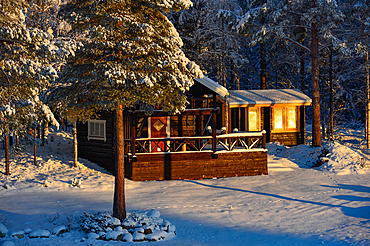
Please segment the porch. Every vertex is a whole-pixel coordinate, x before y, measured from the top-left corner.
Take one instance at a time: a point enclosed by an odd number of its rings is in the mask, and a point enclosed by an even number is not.
[[[266,131],[256,132],[246,132],[216,135],[216,130],[212,130],[212,136],[202,136],[184,137],[125,139],[125,176],[135,181],[156,180],[196,179],[229,177],[238,176],[247,176],[268,174],[267,164]]]

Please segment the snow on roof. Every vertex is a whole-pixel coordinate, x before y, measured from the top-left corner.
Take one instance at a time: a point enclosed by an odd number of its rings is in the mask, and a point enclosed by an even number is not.
[[[224,97],[229,94],[228,90],[224,87],[211,79],[205,76],[202,78],[196,78],[195,80],[199,82],[200,83],[218,94],[223,97]]]
[[[312,102],[311,98],[310,98],[299,90],[297,89],[267,89],[265,90],[230,90],[230,96],[228,97],[228,101],[229,105],[247,105],[266,104],[270,105],[275,104],[297,104],[310,105]]]

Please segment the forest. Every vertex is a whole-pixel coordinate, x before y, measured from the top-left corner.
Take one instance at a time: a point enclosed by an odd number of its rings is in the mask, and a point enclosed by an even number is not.
[[[369,1],[284,1],[232,0],[228,1],[216,0],[212,1],[200,0],[193,0],[193,7],[169,14],[170,19],[178,30],[184,43],[184,50],[187,56],[201,66],[203,70],[207,71],[207,76],[211,77],[229,89],[297,88],[312,98],[312,64],[313,56],[317,57],[322,126],[330,127],[331,116],[330,109],[334,110],[332,115],[335,126],[350,125],[356,128],[364,127],[366,120],[366,110],[369,79],[368,55]],[[317,53],[313,55],[312,44],[312,31],[316,24],[318,39],[318,48]],[[311,113],[306,120],[311,121]]]
[[[76,127],[78,121],[85,122],[98,116],[104,111],[114,112],[114,130],[115,180],[114,187],[113,216],[119,219],[126,219],[125,195],[124,109],[144,110],[146,115],[150,115],[157,109],[162,109],[171,115],[180,114],[188,105],[188,92],[195,80],[206,75],[230,90],[276,89],[287,88],[299,89],[312,98],[312,107],[307,107],[306,121],[312,128],[312,147],[321,147],[322,138],[334,138],[341,127],[363,130],[370,150],[369,28],[370,24],[370,0],[321,0],[0,0],[0,137],[4,139],[6,175],[10,175],[9,165],[9,136],[33,138],[30,144],[34,146],[34,163],[36,167],[36,130],[47,129],[50,124],[58,127],[62,118],[73,124],[74,168],[78,168]],[[216,131],[214,126],[213,135],[216,140]]]
[[[313,136],[314,140],[333,136],[334,127],[348,126],[368,129],[369,93],[369,1],[323,0],[237,0],[113,1],[17,0],[13,1],[5,0],[0,3],[1,40],[0,77],[2,103],[0,108],[1,132],[22,127],[26,124],[40,124],[45,121],[57,123],[49,108],[50,107],[55,115],[68,116],[71,121],[88,119],[99,110],[117,107],[118,103],[126,107],[138,105],[150,112],[157,104],[173,114],[186,107],[185,91],[191,86],[191,79],[205,74],[230,90],[247,89],[297,88],[313,99],[313,107],[307,109],[306,120],[313,125],[313,132],[323,131]],[[90,103],[98,99],[100,103]],[[178,57],[171,60],[167,57]]]

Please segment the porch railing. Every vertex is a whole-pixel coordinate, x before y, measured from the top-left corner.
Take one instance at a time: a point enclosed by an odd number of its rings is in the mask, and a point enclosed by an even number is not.
[[[171,152],[192,151],[204,151],[206,150],[214,152],[221,151],[232,151],[236,149],[240,150],[245,149],[250,150],[248,149],[261,148],[266,149],[266,134],[265,130],[260,132],[247,132],[233,133],[221,135],[205,136],[183,137],[155,138],[125,139],[126,154],[134,155],[137,153]]]

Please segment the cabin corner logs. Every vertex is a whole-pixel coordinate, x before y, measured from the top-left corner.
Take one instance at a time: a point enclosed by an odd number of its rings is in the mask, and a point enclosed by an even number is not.
[[[205,81],[197,79],[189,99],[189,108],[180,115],[168,115],[162,111],[156,111],[150,117],[139,111],[126,109],[124,117],[125,158],[125,176],[135,181],[151,180],[192,179],[257,175],[267,174],[267,150],[263,147],[262,143],[277,141],[285,145],[291,146],[305,143],[305,106],[311,105],[311,99],[299,91],[290,89],[275,90],[230,91],[206,77]],[[78,140],[79,156],[96,163],[114,174],[114,121],[112,112],[102,112],[99,119],[78,124]],[[216,125],[217,134],[221,134],[221,128],[228,125],[228,135],[236,130],[238,134],[246,134],[250,137],[222,139],[217,142],[220,149],[227,142],[236,144],[234,151],[217,151],[217,155],[208,147],[201,147],[206,143],[211,144],[211,133],[206,127]],[[212,118],[213,107],[219,107],[218,113]],[[253,138],[252,135],[257,135],[265,131],[264,137]],[[225,108],[225,101],[226,95],[228,100]],[[239,150],[244,146],[248,149]],[[249,136],[248,133],[257,133]],[[159,141],[149,141],[155,139]]]

